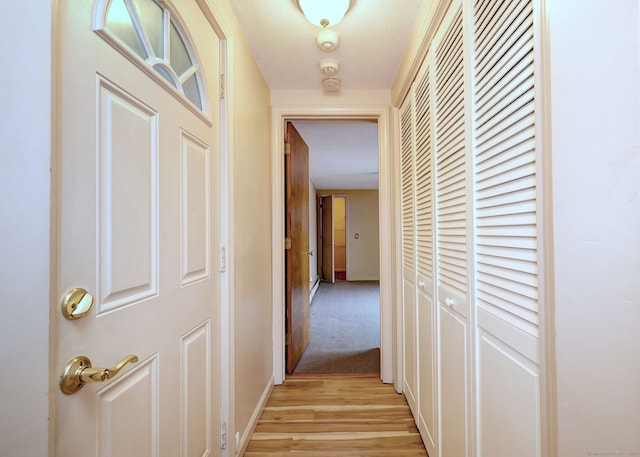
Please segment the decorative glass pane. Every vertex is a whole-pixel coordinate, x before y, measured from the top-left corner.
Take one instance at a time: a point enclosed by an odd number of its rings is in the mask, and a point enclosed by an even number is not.
[[[162,8],[152,0],[134,0],[134,4],[136,5],[142,27],[145,32],[152,47],[154,53],[156,57],[164,58],[164,19],[163,21],[164,12]]]
[[[194,74],[186,80],[183,85],[185,96],[199,108],[202,109],[202,105],[200,91],[197,79],[197,75]]]
[[[160,65],[155,65],[153,68],[169,82],[172,86],[177,88],[176,83],[174,80],[174,78],[170,75],[169,71]]]
[[[192,66],[192,62],[186,47],[180,34],[172,22],[171,24],[170,41],[170,64],[179,77],[181,75]]]
[[[202,74],[197,62],[192,61],[189,50],[193,49],[191,45],[180,32],[180,24],[176,16],[176,21],[172,18],[171,14],[160,0],[113,0],[107,5],[106,20],[103,28],[110,35],[118,38],[126,47],[123,51],[136,54],[145,61],[149,68],[153,68],[165,80],[202,111],[206,105],[203,101],[204,92],[201,86]],[[132,8],[130,12],[126,5]]]
[[[144,59],[148,57],[145,51],[142,43],[134,26],[131,18],[123,0],[113,0],[108,11],[106,23],[106,28],[133,50],[138,55]]]

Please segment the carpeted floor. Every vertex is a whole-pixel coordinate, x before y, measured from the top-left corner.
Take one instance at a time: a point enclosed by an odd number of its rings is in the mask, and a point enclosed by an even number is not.
[[[311,337],[310,342],[293,374],[371,373],[380,371],[380,350],[379,281],[363,281],[351,282],[341,281],[334,283],[321,283],[311,305]]]

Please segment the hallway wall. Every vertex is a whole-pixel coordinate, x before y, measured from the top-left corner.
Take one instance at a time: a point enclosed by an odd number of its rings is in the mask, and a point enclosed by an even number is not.
[[[233,318],[235,423],[233,429],[228,429],[230,443],[236,438],[230,433],[240,433],[240,448],[250,434],[254,416],[264,394],[272,387],[273,364],[272,338],[271,211],[270,111],[270,92],[227,0],[216,2],[216,7],[223,11],[223,18],[231,30],[233,52],[232,56],[233,78],[228,84],[232,103],[233,141],[233,197],[234,251],[232,255],[234,282],[233,287],[234,303]]]
[[[640,388],[640,365],[638,353],[640,346],[640,287],[638,281],[640,274],[640,146],[640,12],[637,0],[593,1],[568,0],[557,2],[547,2],[550,25],[552,150],[550,167],[553,175],[553,235],[554,239],[558,430],[559,456],[595,454],[599,452],[626,455],[640,452]]]
[[[49,435],[49,392],[52,376],[49,364],[49,320],[50,306],[49,283],[52,235],[50,231],[51,151],[53,139],[51,113],[53,96],[52,75],[52,47],[51,42],[54,12],[50,3],[39,0],[24,0],[13,4],[0,18],[0,56],[20,71],[4,71],[0,76],[0,84],[3,88],[0,129],[2,144],[0,152],[0,303],[5,312],[0,320],[0,362],[4,368],[0,383],[0,396],[3,412],[0,416],[0,455],[15,457],[48,457]],[[17,305],[20,312],[8,312]]]

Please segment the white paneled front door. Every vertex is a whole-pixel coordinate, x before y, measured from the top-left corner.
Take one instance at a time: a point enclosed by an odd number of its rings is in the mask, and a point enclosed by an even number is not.
[[[60,1],[59,44],[60,93],[57,231],[58,261],[56,267],[59,298],[74,288],[85,288],[96,300],[86,316],[70,321],[59,315],[56,375],[64,374],[65,363],[79,356],[87,357],[68,369],[66,387],[72,390],[87,381],[76,393],[57,393],[56,406],[56,440],[57,456],[186,456],[219,455],[220,365],[220,276],[216,267],[220,222],[218,88],[219,40],[195,2],[176,2],[177,10],[166,2],[157,3],[151,0],[73,1]],[[128,355],[136,355],[121,370],[116,364]],[[108,372],[88,370],[87,358],[95,368],[117,368]]]

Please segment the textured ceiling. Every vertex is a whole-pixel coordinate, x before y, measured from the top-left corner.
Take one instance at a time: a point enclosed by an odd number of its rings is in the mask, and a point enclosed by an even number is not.
[[[329,57],[337,59],[341,65],[337,76],[342,80],[342,90],[389,90],[395,77],[398,67],[423,0],[355,0],[351,9],[339,24],[332,28],[340,34],[340,44],[336,51],[329,53],[322,52],[316,45],[315,36],[322,29],[309,23],[297,7],[295,0],[229,0],[271,90],[317,90],[321,88],[322,76],[318,65],[322,58]]]
[[[309,147],[309,158],[310,178],[316,188],[322,190],[378,189],[378,127],[376,122],[364,121],[322,121],[298,120],[292,122]]]
[[[365,90],[390,90],[409,39],[416,18],[425,0],[355,0],[351,9],[339,24],[332,28],[340,34],[339,48],[331,53],[322,52],[316,45],[316,34],[322,29],[309,23],[297,7],[295,0],[229,0],[256,59],[271,90],[322,90],[322,76],[319,65],[321,58],[329,57],[338,60],[340,67],[337,76],[342,82],[342,91]],[[361,121],[305,121],[293,122],[310,148],[310,177],[317,189],[378,189],[378,139],[376,123]]]

